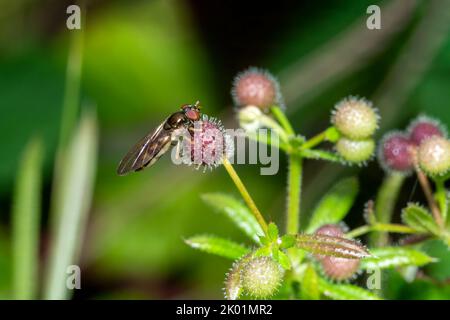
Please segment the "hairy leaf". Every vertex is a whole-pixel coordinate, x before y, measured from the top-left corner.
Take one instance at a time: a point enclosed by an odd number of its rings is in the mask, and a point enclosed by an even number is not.
[[[271,222],[268,226],[268,234],[271,240],[276,240],[278,238],[279,232],[278,228],[275,223]]]
[[[322,294],[330,298],[337,300],[380,300],[381,298],[375,294],[365,289],[361,288],[357,286],[346,284],[332,284],[328,282],[323,279],[319,278],[319,289]]]
[[[435,259],[420,251],[412,249],[407,248],[395,247],[384,247],[382,248],[376,248],[371,250],[372,256],[365,259],[361,261],[361,269],[374,269],[378,268],[382,269],[403,266],[421,266],[429,263],[435,261]]]
[[[409,203],[402,213],[402,218],[403,222],[412,228],[420,232],[439,234],[439,228],[430,213],[425,209],[418,205]]]
[[[330,224],[337,223],[344,219],[344,218],[352,206],[358,192],[358,182],[356,178],[353,177],[342,180],[333,186],[330,191],[325,194],[313,212],[309,225],[307,229],[307,233],[311,233],[324,224]]]
[[[277,259],[276,260],[285,270],[289,270],[291,269],[291,265],[289,257],[282,251],[278,251],[277,255],[278,255]]]
[[[317,254],[352,259],[358,259],[371,256],[365,247],[356,241],[343,238],[324,235],[311,235],[299,234],[297,237],[296,246],[312,253]]]
[[[185,240],[186,244],[187,244],[193,248],[195,248],[205,252],[217,255],[234,260],[239,258],[248,253],[249,249],[241,245],[229,240],[215,236],[207,235],[197,235]]]
[[[259,243],[259,237],[265,234],[264,233],[256,219],[247,207],[242,203],[233,197],[225,194],[217,193],[211,193],[202,195],[202,199],[208,204],[217,209],[218,211],[223,213],[227,216],[243,231],[253,240],[257,243]]]

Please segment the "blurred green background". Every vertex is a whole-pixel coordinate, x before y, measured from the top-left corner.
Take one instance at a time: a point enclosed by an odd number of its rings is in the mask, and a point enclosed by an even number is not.
[[[192,250],[183,243],[183,237],[198,233],[214,233],[243,242],[244,238],[226,218],[215,213],[200,200],[201,193],[221,191],[238,195],[222,167],[208,174],[188,167],[173,166],[167,157],[143,173],[120,177],[114,173],[119,160],[130,146],[183,104],[200,100],[207,114],[220,117],[228,127],[236,127],[229,93],[234,74],[250,65],[269,69],[280,78],[289,116],[298,131],[307,136],[317,133],[328,125],[331,107],[340,99],[350,94],[361,95],[373,100],[382,115],[382,133],[391,129],[405,127],[411,117],[423,112],[441,119],[446,125],[450,126],[450,35],[450,1],[391,0],[387,1],[361,0],[292,1],[260,2],[195,0],[113,1],[87,1],[84,40],[80,106],[96,106],[100,130],[100,146],[94,195],[81,254],[82,290],[75,290],[75,299],[128,298],[222,298],[221,286],[231,262]],[[36,134],[43,137],[45,153],[40,256],[43,262],[48,254],[50,218],[49,214],[53,167],[61,123],[67,59],[72,32],[66,28],[66,8],[73,2],[50,0],[0,0],[0,298],[11,298],[11,211],[14,182],[20,156],[27,142]],[[320,196],[338,177],[359,173],[363,188],[347,223],[353,227],[363,223],[362,212],[364,202],[374,197],[383,175],[376,161],[363,169],[345,169],[333,164],[307,162],[305,171],[304,218]],[[285,159],[281,158],[280,173],[275,176],[260,176],[258,166],[240,165],[236,168],[265,215],[282,225],[285,203]],[[412,288],[393,276],[391,294],[393,298],[450,298],[449,286],[435,287],[424,281]],[[368,31],[366,8],[372,4],[380,4],[382,29]],[[410,178],[402,191],[399,208],[412,198],[420,202],[422,195],[414,189],[416,180]],[[443,279],[450,277],[450,257],[430,271]],[[46,265],[41,262],[41,280]]]

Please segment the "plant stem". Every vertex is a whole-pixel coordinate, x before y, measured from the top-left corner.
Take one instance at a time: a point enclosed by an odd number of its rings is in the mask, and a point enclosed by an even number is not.
[[[17,175],[14,197],[12,217],[13,257],[13,288],[14,298],[19,300],[32,299],[36,299],[38,279],[39,255],[39,232],[41,205],[41,194],[43,150],[41,140],[33,139],[27,146],[21,160]]]
[[[279,106],[272,106],[270,110],[274,116],[278,121],[284,129],[287,134],[287,135],[291,136],[295,135],[295,132],[290,122],[284,113],[280,108]]]
[[[247,205],[248,206],[262,228],[265,234],[267,235],[268,228],[267,224],[265,220],[243,183],[237,173],[234,169],[232,165],[227,158],[223,158],[223,164],[228,173],[238,189]]]
[[[430,184],[428,179],[424,173],[418,168],[416,170],[417,176],[425,195],[429,204],[430,209],[437,224],[442,228],[444,225],[440,211],[440,210],[434,198]]]
[[[313,137],[308,140],[302,145],[302,149],[310,149],[314,147],[324,141],[325,141],[326,137],[326,130],[322,132]]]
[[[443,179],[437,178],[439,179],[435,179],[436,189],[436,198],[439,204],[441,214],[444,221],[447,219],[448,206],[447,199],[446,189],[445,188],[444,179]]]
[[[369,225],[365,225],[355,229],[351,231],[346,234],[346,237],[351,238],[355,238],[372,231],[386,232],[397,233],[405,233],[409,234],[416,233],[418,232],[416,230],[404,225],[396,224],[377,223],[371,226]]]
[[[289,156],[289,161],[288,194],[287,222],[286,226],[286,230],[288,234],[294,234],[298,233],[299,229],[300,217],[301,185],[302,181],[302,158],[294,153]]]
[[[404,175],[397,173],[391,173],[386,176],[378,192],[375,203],[375,214],[376,220],[382,223],[390,223],[398,196],[399,193],[405,179]],[[371,235],[370,242],[375,246],[383,246],[387,244],[388,238],[385,233],[374,233]]]

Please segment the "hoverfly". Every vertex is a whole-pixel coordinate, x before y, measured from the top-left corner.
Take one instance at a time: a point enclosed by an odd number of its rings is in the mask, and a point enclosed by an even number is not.
[[[148,166],[152,165],[174,145],[178,143],[175,133],[177,129],[185,128],[191,130],[193,127],[195,121],[199,120],[201,115],[199,101],[192,105],[182,105],[181,110],[172,114],[153,132],[144,137],[131,148],[121,161],[117,170],[118,175],[124,175],[132,171],[139,171]]]

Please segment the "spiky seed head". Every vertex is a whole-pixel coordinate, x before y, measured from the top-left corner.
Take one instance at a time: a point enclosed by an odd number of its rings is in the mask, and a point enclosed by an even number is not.
[[[373,139],[359,140],[353,140],[343,137],[341,137],[338,141],[335,146],[336,150],[341,157],[346,161],[352,164],[362,165],[372,157],[374,153],[375,147],[375,143]]]
[[[379,116],[376,109],[373,107],[371,102],[363,98],[361,98],[350,96],[337,103],[333,112],[331,121],[341,134],[351,139],[357,140],[369,138],[374,134],[378,127]]]
[[[415,145],[406,134],[398,131],[394,131],[386,134],[382,139],[378,148],[378,159],[382,167],[388,172],[393,171],[409,174],[414,167],[414,153]]]
[[[436,119],[423,115],[421,115],[416,119],[412,121],[407,130],[409,134],[411,140],[414,144],[419,145],[425,140],[430,137],[435,136],[446,137],[446,131],[444,127],[440,121]]]
[[[240,107],[251,105],[259,107],[261,110],[266,111],[273,105],[282,105],[282,101],[279,83],[272,74],[265,70],[253,67],[251,67],[236,76],[233,82],[232,91],[231,91],[235,106]]]
[[[271,257],[261,257],[253,258],[246,263],[242,270],[241,277],[243,289],[249,294],[257,298],[267,298],[275,294],[282,282],[284,274],[284,269],[276,262]]]
[[[418,150],[418,161],[421,169],[427,174],[431,176],[439,176],[444,175],[449,172],[450,168],[450,141],[442,137],[438,136],[432,136],[421,143]]]
[[[183,141],[184,145],[182,150],[184,162],[189,165],[197,165],[197,167],[212,168],[216,167],[222,164],[223,158],[231,158],[234,153],[233,139],[226,131],[219,120],[202,114],[202,118],[194,123],[194,126],[190,132],[188,138]]]
[[[319,255],[315,255],[316,259],[319,261],[326,276],[333,280],[338,281],[346,280],[350,278],[357,272],[359,267],[360,259],[350,259]],[[315,234],[331,236],[336,237],[343,237],[344,235],[343,231],[340,226],[332,224],[326,224],[316,230]]]

